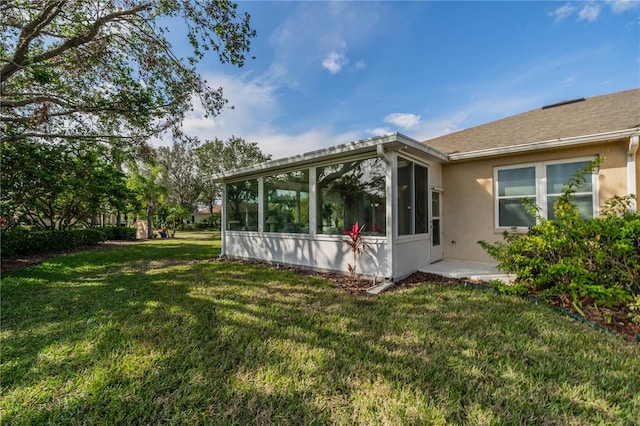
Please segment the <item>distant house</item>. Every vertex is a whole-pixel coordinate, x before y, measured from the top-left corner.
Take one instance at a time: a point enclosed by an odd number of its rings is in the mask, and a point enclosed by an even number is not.
[[[361,274],[396,280],[410,274],[425,265],[445,258],[482,261],[491,260],[478,244],[478,240],[494,241],[500,239],[503,231],[512,228],[526,229],[536,221],[521,204],[525,198],[535,200],[544,215],[552,214],[551,207],[563,184],[582,166],[597,157],[605,157],[604,162],[577,194],[577,202],[583,217],[596,217],[603,202],[614,195],[636,194],[640,181],[638,154],[640,131],[640,88],[611,94],[562,102],[423,142],[395,133],[256,165],[215,176],[216,181],[224,182],[222,254],[229,257],[250,258],[322,270],[345,271],[350,258],[341,230],[357,222],[366,226],[369,251],[357,261]]]
[[[194,214],[193,219],[193,223],[197,224],[208,218],[213,214],[214,215],[223,213],[222,212],[222,205],[215,205],[212,212],[210,208],[207,208],[199,210]]]

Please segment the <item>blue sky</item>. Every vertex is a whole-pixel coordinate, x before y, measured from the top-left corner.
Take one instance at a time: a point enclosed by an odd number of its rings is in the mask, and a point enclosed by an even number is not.
[[[222,86],[230,106],[217,117],[204,119],[199,108],[190,113],[184,125],[185,132],[203,139],[228,139],[232,134],[258,144],[264,152],[279,158],[396,131],[420,141],[564,100],[592,96],[640,87],[640,1],[631,1],[561,2],[425,2],[238,2],[240,11],[250,13],[257,36],[252,42],[251,54],[256,57],[240,69],[221,64],[214,58],[205,59],[197,68],[213,86]]]

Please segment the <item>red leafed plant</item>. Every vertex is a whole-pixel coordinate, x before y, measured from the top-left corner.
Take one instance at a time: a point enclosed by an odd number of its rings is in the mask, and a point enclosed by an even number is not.
[[[355,279],[356,273],[356,260],[357,256],[363,254],[365,251],[367,246],[363,239],[363,232],[365,227],[364,223],[361,227],[357,221],[352,227],[350,231],[344,228],[342,230],[343,233],[349,237],[342,240],[349,245],[353,254],[353,264],[348,264],[348,271],[352,279]]]

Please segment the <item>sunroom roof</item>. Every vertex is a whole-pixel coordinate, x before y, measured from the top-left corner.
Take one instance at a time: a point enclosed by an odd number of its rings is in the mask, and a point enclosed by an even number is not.
[[[414,155],[423,156],[437,162],[447,162],[446,155],[426,145],[400,133],[395,132],[383,135],[365,139],[293,156],[269,161],[250,166],[213,175],[211,179],[216,182],[232,179],[239,179],[254,175],[274,172],[292,167],[305,166],[353,155],[363,154],[369,152],[376,152],[378,145],[387,150],[392,149],[402,149]]]

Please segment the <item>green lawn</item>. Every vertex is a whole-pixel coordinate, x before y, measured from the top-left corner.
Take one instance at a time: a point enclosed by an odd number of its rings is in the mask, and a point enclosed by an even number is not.
[[[523,299],[465,288],[429,284],[376,296],[356,296],[336,290],[322,279],[305,277],[286,270],[211,261],[219,251],[219,243],[206,238],[206,233],[56,258],[36,267],[1,277],[1,387],[0,415],[4,424],[327,424],[640,424],[640,347],[590,328],[547,307],[535,305]]]

